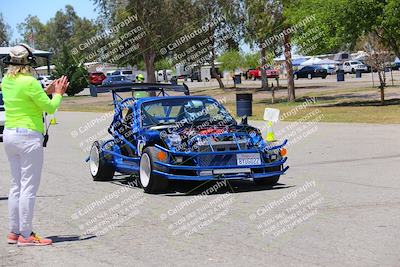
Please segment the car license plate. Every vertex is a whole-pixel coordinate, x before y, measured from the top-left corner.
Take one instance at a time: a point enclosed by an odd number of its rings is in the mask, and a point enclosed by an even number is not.
[[[241,154],[237,154],[237,165],[241,166],[252,165],[260,165],[261,163],[260,154],[256,153],[243,153]]]

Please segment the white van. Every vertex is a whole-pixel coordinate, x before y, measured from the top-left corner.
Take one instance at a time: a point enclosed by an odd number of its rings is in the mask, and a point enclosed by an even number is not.
[[[157,82],[162,82],[167,81],[167,82],[171,80],[172,76],[172,70],[158,70],[160,71],[156,71],[156,78]]]

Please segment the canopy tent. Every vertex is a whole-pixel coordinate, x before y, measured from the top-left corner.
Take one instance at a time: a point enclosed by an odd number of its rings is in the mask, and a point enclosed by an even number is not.
[[[301,66],[316,65],[320,64],[320,63],[322,60],[316,57],[313,57],[309,59],[310,60],[305,61],[300,64]]]
[[[340,64],[341,62],[329,59],[322,59],[319,63],[318,61],[318,65],[333,65]]]
[[[45,58],[47,63],[47,71],[50,76],[50,60],[52,53],[52,52],[40,50],[35,50],[34,48],[33,53],[36,57],[38,57]],[[7,56],[8,56],[10,51],[12,47],[0,47],[0,60],[1,60]]]
[[[311,57],[309,56],[304,56],[296,54],[293,54],[292,57],[292,62],[297,59],[304,58],[304,59],[308,59]],[[285,55],[283,54],[278,57],[275,57],[273,60],[276,62],[285,61]]]
[[[302,63],[306,61],[307,61],[307,59],[302,57],[301,58],[297,58],[292,60],[292,65],[295,66],[300,66],[301,64]]]

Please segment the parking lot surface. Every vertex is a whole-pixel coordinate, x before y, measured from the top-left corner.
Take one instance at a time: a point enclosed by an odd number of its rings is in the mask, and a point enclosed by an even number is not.
[[[275,188],[255,187],[251,181],[201,184],[174,184],[170,193],[159,195],[142,194],[142,189],[135,186],[135,182],[119,177],[114,182],[93,182],[85,162],[91,142],[104,136],[112,114],[60,112],[56,115],[58,124],[50,128],[50,140],[46,149],[42,180],[36,203],[34,226],[39,235],[53,237],[54,246],[22,248],[6,244],[7,224],[7,199],[9,183],[9,168],[2,142],[0,146],[0,236],[4,237],[0,245],[0,266],[198,266],[202,265],[237,266],[263,265],[268,266],[400,266],[400,177],[399,173],[400,153],[400,126],[392,125],[319,123],[305,127],[289,140],[288,153],[290,169]],[[303,126],[280,123],[275,130],[292,129]],[[252,122],[259,127],[264,122]]]

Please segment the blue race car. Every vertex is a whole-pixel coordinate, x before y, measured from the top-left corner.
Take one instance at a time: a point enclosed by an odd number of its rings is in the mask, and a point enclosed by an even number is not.
[[[94,141],[88,158],[91,174],[94,181],[107,181],[112,180],[115,172],[136,176],[140,184],[146,193],[161,193],[167,191],[169,180],[185,180],[200,181],[233,179],[240,180],[253,180],[258,185],[275,185],[288,168],[283,166],[287,159],[285,146],[287,141],[277,145],[264,141],[259,130],[247,124],[247,119],[243,119],[241,123],[237,123],[225,108],[214,98],[206,96],[190,96],[186,85],[134,83],[128,86],[120,86],[106,87],[112,92],[114,104],[114,118],[108,130],[113,138],[104,142]],[[133,96],[123,99],[118,93],[122,91],[131,91]],[[151,93],[156,96],[137,98],[140,93]],[[167,94],[169,90],[185,94],[171,96]]]

